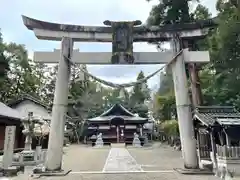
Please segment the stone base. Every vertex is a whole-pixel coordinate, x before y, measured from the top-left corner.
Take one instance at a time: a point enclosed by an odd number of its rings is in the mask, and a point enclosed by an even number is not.
[[[214,173],[212,171],[203,169],[189,169],[179,168],[175,168],[173,169],[179,173],[187,175],[213,175]]]
[[[46,170],[38,167],[34,169],[33,172],[32,177],[38,178],[42,177],[53,176],[65,176],[69,174],[72,170],[65,171],[65,170],[54,171]]]
[[[132,145],[132,147],[137,148],[142,148],[142,146],[140,145]]]
[[[145,144],[144,142],[143,148],[144,147],[152,147],[152,144],[150,143]]]
[[[17,175],[20,170],[20,168],[18,167],[13,166],[6,169],[3,169],[2,172],[3,176],[9,177],[16,176],[17,176]]]
[[[92,147],[96,148],[103,148],[105,146],[101,145],[96,145]]]
[[[29,150],[25,150],[20,153],[20,157],[19,162],[25,162],[23,163],[27,162],[31,162],[29,163],[35,162],[35,157],[34,159],[35,155],[35,151],[30,150],[28,151]]]
[[[232,159],[222,158],[218,157],[217,159],[218,165],[218,171],[227,171],[233,173],[234,176],[238,176],[239,178],[240,174],[240,159]]]

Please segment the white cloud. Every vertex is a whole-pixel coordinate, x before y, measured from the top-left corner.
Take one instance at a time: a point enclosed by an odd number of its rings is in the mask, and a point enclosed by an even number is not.
[[[103,20],[140,20],[144,23],[148,16],[153,4],[158,3],[158,0],[154,0],[149,3],[144,0],[103,0],[99,1],[93,0],[35,0],[26,0],[22,1],[5,1],[0,4],[4,7],[0,12],[0,27],[3,33],[5,41],[13,41],[17,43],[25,44],[28,49],[31,56],[33,51],[40,50],[47,50],[51,51],[55,48],[59,48],[60,42],[54,42],[39,40],[23,25],[21,18],[22,14],[38,19],[53,22],[74,24],[93,25],[102,25]],[[162,65],[147,65],[141,66],[121,66],[117,67],[109,66],[89,66],[89,71],[95,75],[99,76],[107,80],[115,82],[127,82],[135,80],[138,73],[142,70],[147,75],[158,69]],[[76,43],[75,47],[80,49],[80,51],[111,51],[111,44],[91,43]],[[142,51],[147,52],[156,51],[156,47],[145,43],[134,43],[134,51]],[[216,0],[203,0],[205,4],[213,10],[214,10],[214,5]],[[156,76],[149,81],[150,86],[154,88],[159,81],[159,77]]]

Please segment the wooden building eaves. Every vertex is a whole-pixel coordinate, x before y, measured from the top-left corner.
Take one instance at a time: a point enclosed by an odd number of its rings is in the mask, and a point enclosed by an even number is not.
[[[217,124],[224,126],[229,125],[240,125],[240,114],[234,107],[230,106],[199,106],[195,108],[194,115],[194,119],[196,119],[198,120],[205,125],[209,127],[209,126],[213,126]]]

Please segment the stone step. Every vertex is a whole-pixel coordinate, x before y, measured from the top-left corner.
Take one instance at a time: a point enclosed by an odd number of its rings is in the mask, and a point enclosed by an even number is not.
[[[116,148],[125,148],[125,143],[111,143],[111,147]]]

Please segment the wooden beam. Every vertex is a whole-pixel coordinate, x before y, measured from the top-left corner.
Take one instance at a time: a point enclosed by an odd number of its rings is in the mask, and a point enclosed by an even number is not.
[[[73,50],[73,56],[71,60],[73,63],[82,64],[111,64],[111,60],[112,54],[111,52],[81,52],[80,53],[78,49],[77,50]],[[135,60],[135,64],[164,64],[169,62],[174,56],[172,52],[135,52],[134,54]],[[53,52],[46,52],[38,51],[34,52],[34,61],[36,62],[49,63],[58,63],[60,58],[60,50],[55,49]],[[210,60],[208,51],[184,51],[184,54],[185,62],[203,63],[207,63]]]

